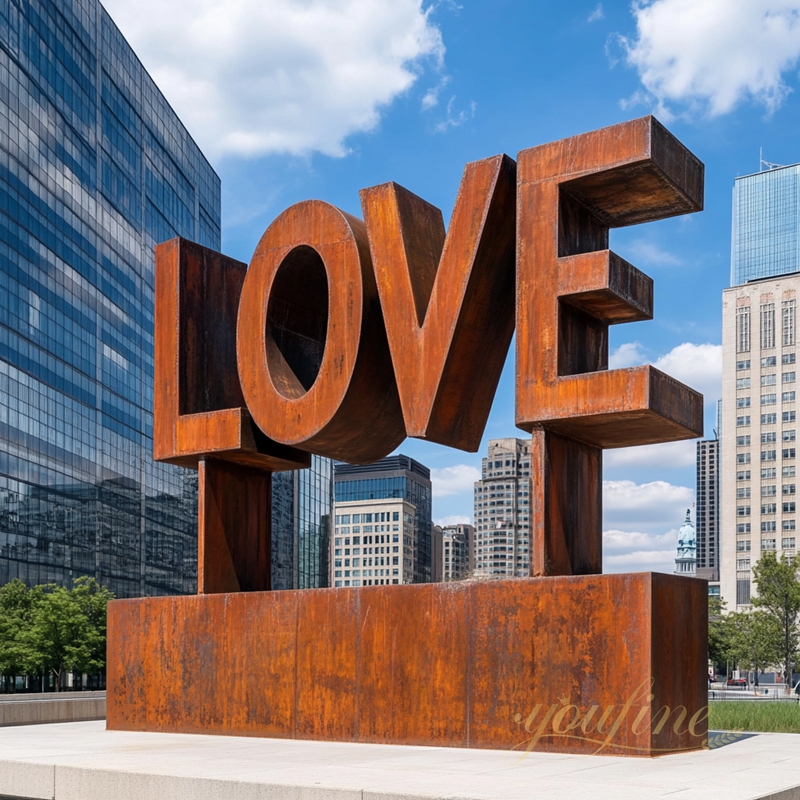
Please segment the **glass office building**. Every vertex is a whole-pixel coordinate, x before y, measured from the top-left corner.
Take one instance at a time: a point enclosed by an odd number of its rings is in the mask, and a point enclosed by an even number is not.
[[[732,254],[731,263],[731,286],[737,286],[752,280],[800,272],[800,170],[800,164],[772,169],[735,179],[733,194]]]
[[[272,589],[300,589],[325,587],[329,585],[329,566],[328,561],[333,503],[333,461],[313,454],[310,469],[273,474],[272,543]]]
[[[402,455],[394,455],[382,459],[370,465],[352,465],[341,462],[335,462],[334,482],[336,514],[340,515],[340,504],[385,499],[401,499],[410,503],[414,510],[410,529],[411,579],[403,582],[426,583],[432,580],[432,511],[430,470],[412,458]]]
[[[92,575],[120,596],[193,592],[196,584],[196,473],[152,462],[153,336],[153,245],[179,235],[220,250],[220,181],[97,0],[0,0],[0,391],[0,584],[18,577],[30,585],[48,582],[68,584],[79,575]]]

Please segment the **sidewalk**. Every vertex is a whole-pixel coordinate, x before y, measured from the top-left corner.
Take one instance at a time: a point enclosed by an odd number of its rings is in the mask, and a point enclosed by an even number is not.
[[[0,729],[0,795],[60,800],[349,800],[457,798],[464,800],[524,800],[553,798],[575,800],[648,800],[668,797],[683,800],[800,800],[800,734],[752,734],[717,749],[652,759],[531,753],[523,757],[502,751],[414,747],[231,737],[104,731],[104,722],[84,722]]]

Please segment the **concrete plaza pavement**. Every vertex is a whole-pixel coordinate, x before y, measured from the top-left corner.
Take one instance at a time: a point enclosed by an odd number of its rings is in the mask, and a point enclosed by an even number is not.
[[[649,800],[654,797],[687,800],[800,800],[800,734],[753,734],[717,749],[650,759],[532,753],[525,755],[501,751],[341,743],[255,738],[106,731],[102,721],[0,728],[0,796],[62,800],[381,800],[448,798],[463,800],[525,800],[554,798],[576,800]]]

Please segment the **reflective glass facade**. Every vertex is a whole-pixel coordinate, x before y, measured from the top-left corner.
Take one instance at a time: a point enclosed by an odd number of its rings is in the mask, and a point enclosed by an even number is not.
[[[387,457],[371,465],[359,466],[335,462],[335,497],[336,503],[392,498],[404,499],[415,506],[413,542],[414,561],[413,568],[413,582],[418,583],[430,582],[432,578],[432,515],[430,470],[412,458],[402,455]]]
[[[220,250],[220,181],[101,6],[94,0],[0,0],[0,585],[17,576],[30,585],[47,582],[69,583],[77,575],[92,575],[120,596],[193,592],[196,579],[196,473],[152,462],[153,338],[153,245],[179,235]]]
[[[333,502],[333,461],[313,454],[310,469],[273,474],[272,547],[272,589],[319,588],[329,586],[329,565],[328,560]]]
[[[731,285],[735,286],[757,279],[777,276],[800,271],[800,240],[797,235],[800,230],[800,164],[761,172],[735,179],[733,198]]]

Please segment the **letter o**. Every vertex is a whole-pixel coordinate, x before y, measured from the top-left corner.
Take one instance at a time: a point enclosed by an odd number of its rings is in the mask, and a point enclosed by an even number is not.
[[[365,226],[361,221],[323,201],[305,201],[289,207],[271,224],[259,242],[243,283],[237,323],[237,358],[240,381],[249,412],[257,426],[272,440],[317,454],[356,463],[370,463],[390,453],[405,437],[403,418],[378,297]]]

